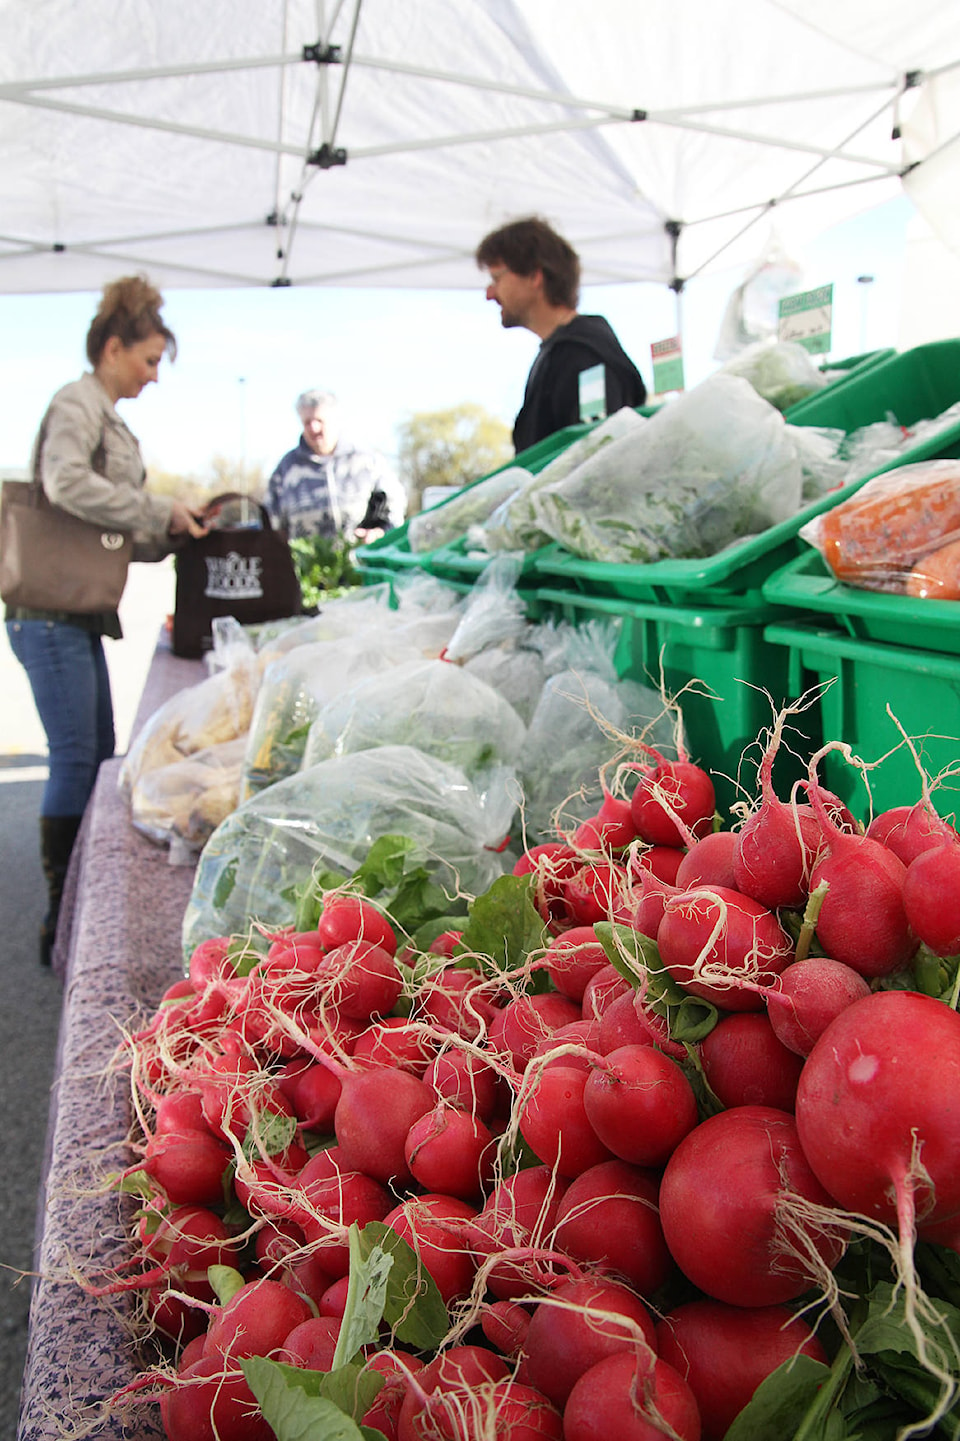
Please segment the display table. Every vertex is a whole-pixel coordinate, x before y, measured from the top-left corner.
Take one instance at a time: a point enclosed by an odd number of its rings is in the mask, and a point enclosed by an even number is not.
[[[129,1083],[126,1074],[108,1075],[123,1027],[136,1014],[149,1015],[170,983],[181,974],[181,921],[192,887],[193,867],[170,865],[167,849],[152,844],[133,829],[127,803],[118,793],[119,758],[102,765],[71,862],[54,964],[64,976],[65,991],[49,1123],[45,1180],[39,1200],[34,1288],[18,1441],[59,1441],[133,1378],[137,1365],[129,1318],[131,1303],[123,1298],[90,1299],[70,1277],[71,1261],[87,1274],[109,1267],[130,1254],[124,1234],[132,1202],[91,1193],[92,1166],[118,1171],[129,1162],[123,1144],[131,1123]],[[170,695],[205,678],[204,663],[175,658],[161,636],[144,691],[133,734]],[[114,1441],[162,1437],[158,1407],[140,1406],[133,1413],[108,1416],[83,1434]]]

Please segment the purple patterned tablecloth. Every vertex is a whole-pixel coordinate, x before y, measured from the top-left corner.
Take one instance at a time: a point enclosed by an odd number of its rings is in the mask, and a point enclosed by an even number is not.
[[[93,1194],[95,1173],[121,1169],[129,1161],[123,1144],[131,1122],[129,1087],[125,1074],[108,1075],[122,1031],[134,1015],[148,1016],[169,984],[181,974],[180,930],[193,879],[193,867],[170,866],[168,852],[136,833],[118,786],[120,759],[102,766],[74,854],[65,902],[66,920],[54,959],[64,974],[65,991],[48,1133],[45,1182],[39,1201],[34,1288],[18,1441],[52,1441],[79,1434],[103,1441],[153,1441],[163,1435],[156,1405],[103,1415],[101,1404],[127,1384],[140,1368],[127,1307],[112,1301],[91,1299],[71,1278],[71,1266],[79,1265],[86,1274],[109,1266],[129,1254],[124,1240],[125,1206],[115,1195]],[[147,680],[135,729],[171,694],[205,677],[203,664],[174,658],[162,637]]]

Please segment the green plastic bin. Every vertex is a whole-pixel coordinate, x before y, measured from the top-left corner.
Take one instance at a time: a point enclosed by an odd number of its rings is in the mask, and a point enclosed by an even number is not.
[[[458,552],[445,545],[432,550],[415,552],[410,548],[408,520],[383,536],[356,550],[353,560],[362,573],[371,570],[406,571],[420,569],[441,579],[462,579],[480,574],[486,562],[481,560],[474,567],[464,570],[457,564]],[[592,424],[585,423],[567,427],[543,439],[485,475],[460,488],[458,495],[516,464],[536,474],[573,442],[594,428]],[[451,496],[440,502],[438,510],[455,497]],[[453,559],[453,570],[446,562],[449,551]]]
[[[669,697],[678,696],[690,758],[704,764],[713,775],[719,808],[726,815],[735,800],[753,799],[757,791],[757,771],[762,751],[762,733],[770,728],[775,712],[790,698],[791,658],[788,652],[767,640],[765,630],[778,613],[771,606],[690,609],[621,601],[538,586],[526,594],[528,613],[539,621],[551,616],[577,625],[597,617],[621,617],[623,624],[615,660],[619,674],[662,690]],[[804,773],[805,760],[819,742],[818,716],[814,708],[793,721],[789,738],[796,757],[783,748],[774,768],[776,785],[787,787]]]
[[[913,742],[925,771],[932,779],[952,767],[959,772],[932,793],[933,802],[944,817],[960,811],[960,656],[923,651],[851,637],[835,629],[804,622],[790,625],[777,622],[766,627],[765,640],[788,656],[789,690],[797,696],[820,684],[824,686],[818,705],[823,739],[847,742],[854,754],[875,765],[868,773],[874,813],[921,799],[921,778],[912,755],[887,707]],[[822,782],[844,800],[858,818],[867,822],[871,804],[859,769],[851,765],[840,751],[829,752],[817,770]]]
[[[536,583],[559,584],[565,589],[632,600],[696,606],[729,606],[737,602],[749,606],[764,603],[763,585],[772,574],[808,548],[797,533],[808,520],[853,494],[872,476],[867,475],[803,508],[794,516],[711,557],[696,559],[666,559],[640,565],[612,564],[581,559],[555,544],[534,552],[532,572]],[[892,411],[905,426],[938,415],[960,400],[960,338],[932,343],[879,361],[845,381],[830,386],[805,402],[804,424],[852,431],[884,418]],[[926,459],[960,455],[960,427],[960,422],[904,452],[885,470]]]
[[[828,388],[832,394],[835,387],[861,380],[866,372],[874,366],[896,355],[896,351],[891,347],[875,350],[841,360],[823,364],[818,368],[823,372],[841,372],[828,381]],[[806,419],[808,408],[815,406],[817,401],[824,396],[825,392],[822,387],[784,411],[785,419],[792,424],[818,423]]]
[[[804,611],[829,614],[838,626],[850,637],[960,656],[960,601],[925,599],[868,591],[836,580],[817,549],[810,547],[771,576],[763,585],[763,597],[772,604]]]

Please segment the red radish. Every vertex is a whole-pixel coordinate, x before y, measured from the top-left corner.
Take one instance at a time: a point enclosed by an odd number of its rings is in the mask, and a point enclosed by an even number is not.
[[[494,1018],[490,1031],[490,1044],[493,1049],[507,1050],[517,1071],[523,1071],[540,1043],[560,1027],[582,1019],[581,1007],[559,992],[544,992],[536,995],[522,995],[509,1002]]]
[[[908,866],[921,854],[930,849],[946,845],[951,846],[957,844],[960,838],[955,828],[936,813],[925,798],[912,806],[894,807],[874,817],[865,831],[868,837],[883,844]]]
[[[318,973],[331,988],[331,995],[340,1013],[349,1019],[365,1021],[388,1014],[396,1004],[403,990],[402,976],[391,952],[366,940],[354,940],[329,950]]]
[[[677,846],[689,844],[692,837],[699,838],[711,829],[716,808],[715,790],[712,781],[702,768],[687,760],[670,761],[651,751],[657,762],[654,769],[641,773],[631,800],[631,813],[637,835],[652,845]]]
[[[638,853],[632,868],[634,874],[637,870],[647,871],[660,880],[670,885],[677,885],[677,875],[686,853],[683,847],[675,845],[667,846],[651,846]]]
[[[598,921],[607,920],[617,907],[628,884],[625,867],[608,861],[598,860],[578,867],[564,883],[562,895],[567,911],[567,919],[572,925],[591,926]]]
[[[174,1092],[160,1098],[156,1106],[154,1122],[154,1135],[182,1131],[202,1131],[209,1130],[202,1108],[202,1096],[198,1090]]]
[[[131,1169],[146,1171],[174,1205],[213,1205],[223,1202],[224,1174],[232,1153],[208,1131],[165,1132],[148,1142],[144,1159]]]
[[[768,986],[793,957],[794,944],[773,912],[739,892],[716,886],[678,893],[666,902],[657,940],[664,966],[684,989],[724,1010],[761,1010],[764,1002],[756,987]]]
[[[398,944],[394,929],[388,920],[373,903],[364,898],[343,892],[330,892],[325,895],[316,934],[326,948],[334,948],[355,940],[362,940],[385,950],[392,956],[396,955]]]
[[[673,1266],[660,1223],[657,1206],[658,1184],[654,1174],[614,1159],[591,1168],[572,1181],[559,1207],[555,1237],[556,1247],[581,1262],[594,1265],[625,1280],[639,1295],[652,1295],[672,1274]]]
[[[435,1052],[435,1043],[425,1035],[422,1027],[402,1016],[392,1016],[372,1023],[357,1039],[351,1054],[359,1064],[387,1065],[410,1071],[414,1075],[422,1078]]]
[[[603,800],[597,814],[586,821],[574,832],[573,841],[575,846],[584,849],[601,849],[620,850],[629,845],[636,835],[632,819],[630,801],[613,795],[605,789]]]
[[[584,990],[582,1005],[583,1018],[601,1020],[607,1008],[620,996],[632,993],[634,989],[630,981],[620,973],[611,962],[591,976]]]
[[[641,991],[631,988],[612,1001],[600,1017],[600,1035],[597,1050],[605,1056],[622,1046],[653,1045],[673,1060],[686,1062],[688,1058],[685,1046],[670,1039],[667,1021],[644,1002]]]
[[[315,972],[323,961],[327,949],[315,931],[303,933],[289,933],[279,936],[269,947],[265,960],[257,969],[273,973],[282,970],[298,970],[310,973]]]
[[[665,1362],[642,1355],[620,1354],[601,1361],[582,1376],[571,1393],[563,1414],[564,1441],[606,1441],[615,1436],[618,1441],[661,1441],[665,1434],[681,1441],[700,1441],[702,1425],[693,1392],[676,1370]]]
[[[345,1312],[349,1289],[350,1276],[347,1274],[332,1282],[322,1293],[319,1300],[320,1315],[326,1317],[333,1317],[341,1320]]]
[[[494,1348],[504,1354],[515,1358],[519,1356],[523,1349],[531,1318],[530,1312],[523,1306],[511,1301],[500,1300],[486,1304],[481,1316],[481,1327],[486,1338]]]
[[[480,1120],[449,1104],[439,1102],[434,1108],[419,1118],[409,1130],[405,1144],[405,1158],[415,1181],[427,1191],[440,1192],[466,1200],[476,1199],[491,1179],[496,1158],[496,1147],[492,1134]]]
[[[451,1048],[438,1054],[426,1070],[423,1079],[439,1096],[481,1120],[488,1121],[496,1109],[498,1098],[498,1078],[496,1072],[476,1053]]]
[[[509,1372],[503,1359],[485,1348],[468,1345],[452,1346],[416,1373],[408,1385],[398,1418],[397,1441],[437,1441],[455,1432],[446,1433],[440,1428],[449,1413],[443,1403],[445,1394],[459,1399],[486,1390],[490,1383],[507,1380]]]
[[[787,1192],[828,1207],[831,1199],[803,1153],[793,1116],[769,1107],[747,1106],[725,1111],[702,1122],[680,1143],[664,1170],[660,1191],[660,1219],[668,1245],[683,1274],[710,1298],[748,1307],[783,1303],[799,1295],[814,1283],[812,1266],[796,1244],[788,1251],[779,1226],[779,1208]],[[842,1244],[814,1224],[798,1221],[807,1248],[821,1257],[826,1267],[832,1268],[842,1253]]]
[[[421,1370],[425,1363],[416,1355],[385,1350],[369,1357],[364,1364],[364,1369],[385,1377],[385,1382],[370,1408],[366,1411],[361,1419],[363,1426],[380,1431],[388,1441],[397,1441],[397,1430],[400,1410],[406,1393],[409,1376]]]
[[[579,1378],[596,1363],[620,1352],[631,1355],[652,1353],[655,1342],[654,1323],[640,1298],[626,1286],[605,1278],[564,1280],[555,1286],[550,1296],[536,1306],[527,1333],[525,1374],[531,1384],[562,1408]]]
[[[167,1441],[209,1441],[216,1437],[239,1441],[275,1441],[275,1433],[265,1420],[239,1367],[225,1362],[223,1357],[206,1355],[180,1373],[177,1384],[164,1392],[160,1400],[161,1417]]]
[[[146,1258],[154,1263],[148,1271],[129,1275],[103,1285],[85,1285],[88,1294],[104,1295],[132,1289],[153,1287],[164,1281],[179,1289],[199,1281],[206,1282],[208,1266],[231,1264],[231,1254],[236,1248],[236,1241],[218,1215],[200,1205],[178,1206],[157,1220],[154,1212],[141,1219],[140,1228],[141,1241]],[[148,1230],[148,1219],[156,1220],[156,1230]]]
[[[438,1391],[428,1404],[428,1417],[419,1418],[420,1429],[414,1424],[412,1434],[435,1441],[473,1441],[477,1438],[495,1435],[498,1441],[563,1441],[562,1416],[541,1393],[519,1381],[509,1378],[493,1382]]]
[[[280,1282],[262,1278],[243,1286],[209,1323],[204,1349],[204,1357],[228,1355],[232,1360],[256,1355],[267,1356],[279,1350],[294,1327],[309,1319],[313,1314],[308,1301]]]
[[[757,1387],[770,1373],[797,1355],[805,1355],[823,1364],[829,1364],[825,1350],[806,1322],[783,1305],[754,1308],[735,1307],[717,1301],[704,1299],[687,1302],[673,1309],[656,1327],[657,1353],[689,1383],[701,1415],[703,1441],[722,1441],[736,1416],[747,1405]]]
[[[650,871],[645,871],[640,867],[632,870],[634,885],[624,893],[618,906],[613,913],[612,920],[631,927],[643,935],[656,939],[668,897],[680,893],[678,888],[661,880]]]
[[[443,969],[421,984],[417,993],[413,1019],[425,1021],[444,1031],[455,1032],[469,1040],[476,1040],[486,1028],[495,1012],[490,1002],[483,977],[477,971],[450,966]]]
[[[684,854],[673,877],[667,877],[679,888],[684,890],[706,885],[718,885],[730,889],[739,889],[735,878],[734,857],[741,841],[738,833],[730,831],[715,831],[704,836]]]
[[[435,1096],[428,1086],[407,1072],[390,1066],[344,1076],[343,1090],[336,1109],[334,1128],[344,1167],[359,1171],[385,1184],[394,1180],[400,1185],[410,1184],[412,1178],[403,1152],[410,1126],[435,1105]]]
[[[691,1085],[676,1062],[649,1044],[625,1046],[607,1053],[604,1064],[593,1064],[584,1090],[583,1101],[588,1120],[602,1143],[618,1158],[639,1166],[662,1167],[682,1139],[698,1122],[697,1104]]]
[[[200,992],[212,981],[234,977],[235,968],[227,956],[232,942],[229,936],[210,938],[201,943],[193,950],[188,963],[188,976],[196,991]]]
[[[327,1316],[312,1317],[295,1326],[288,1334],[276,1358],[281,1363],[313,1370],[328,1372],[333,1369],[333,1362],[341,1323],[338,1318]]]
[[[826,953],[870,979],[890,975],[905,967],[918,946],[904,911],[903,894],[906,867],[888,848],[864,835],[852,835],[841,830],[828,814],[822,798],[815,787],[809,792],[829,853],[814,868],[810,878],[811,891],[826,883],[827,888],[816,922],[816,935]],[[811,763],[811,779],[815,779],[814,762]]]
[[[433,1279],[446,1306],[469,1293],[476,1269],[476,1258],[467,1246],[468,1225],[477,1215],[476,1209],[462,1200],[446,1195],[429,1193],[408,1198],[384,1217],[384,1224],[390,1227],[416,1251],[424,1268]]]
[[[868,982],[857,972],[839,962],[826,957],[810,957],[785,968],[774,987],[765,992],[768,1016],[779,1041],[802,1057],[808,1055],[828,1024],[848,1005],[870,993]]]
[[[306,1067],[298,1077],[292,1088],[293,1093],[290,1099],[294,1114],[300,1123],[308,1129],[326,1132],[332,1130],[334,1115],[342,1089],[342,1082],[329,1068],[321,1064],[314,1064]]]
[[[430,943],[428,948],[430,955],[437,955],[449,959],[453,957],[463,934],[462,930],[449,929],[438,934]]]
[[[841,1207],[897,1225],[907,1247],[915,1219],[929,1224],[960,1215],[960,1171],[956,1159],[960,1149],[960,1016],[944,1002],[913,992],[892,990],[875,992],[845,1008],[823,1033],[804,1065],[797,1097],[797,1124],[805,1155],[818,1180]]]
[[[177,1346],[182,1347],[178,1363],[178,1371],[200,1359],[207,1326],[207,1307],[216,1300],[212,1289],[206,1284],[195,1285],[189,1284],[178,1284],[176,1291],[171,1291],[162,1285],[148,1289],[146,1297],[148,1314],[152,1323]],[[185,1298],[193,1294],[204,1306],[193,1306]]]
[[[534,1059],[548,1055],[551,1051],[556,1050],[556,1058],[544,1062],[545,1067],[564,1065],[588,1071],[599,1047],[600,1023],[594,1019],[583,1019],[560,1027],[538,1045]],[[576,1045],[577,1051],[563,1051],[564,1046]]]
[[[903,886],[903,903],[907,920],[913,932],[937,955],[944,957],[953,956],[960,952],[960,844],[954,843],[926,849],[908,864]]]
[[[545,1164],[556,1168],[561,1176],[573,1177],[604,1160],[611,1159],[610,1153],[596,1135],[587,1117],[583,1101],[583,1093],[588,1077],[585,1071],[560,1064],[542,1070],[532,1086],[518,1102],[520,1133],[536,1156]]]
[[[715,1028],[700,1042],[700,1055],[707,1083],[725,1108],[757,1104],[792,1113],[803,1060],[779,1040],[767,1015],[752,1013],[722,1015]]]
[[[470,1245],[485,1258],[508,1252],[515,1253],[491,1270],[488,1276],[488,1287],[498,1298],[508,1300],[526,1294],[551,1275],[549,1257],[558,1210],[568,1183],[545,1166],[526,1168],[507,1178],[495,1187],[469,1231]]]
[[[370,1176],[357,1172],[344,1172],[326,1179],[312,1179],[305,1183],[301,1180],[299,1192],[303,1200],[290,1207],[309,1244],[319,1243],[317,1257],[324,1270],[335,1280],[346,1273],[349,1266],[349,1251],[346,1230],[353,1222],[362,1228],[368,1221],[382,1221],[390,1210],[393,1198],[388,1191]]]
[[[558,991],[573,1001],[581,1002],[586,985],[592,976],[609,964],[608,958],[592,926],[578,926],[570,928],[554,939],[544,954],[544,961],[551,978]]]

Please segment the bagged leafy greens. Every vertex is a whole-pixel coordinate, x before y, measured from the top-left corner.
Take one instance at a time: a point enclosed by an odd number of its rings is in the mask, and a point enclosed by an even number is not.
[[[748,346],[725,362],[719,373],[746,379],[760,396],[781,412],[821,389],[828,384],[826,376],[819,370],[805,347],[795,342],[767,339]]]
[[[344,755],[388,744],[413,745],[456,766],[471,776],[496,764],[514,765],[523,743],[525,727],[513,707],[487,684],[455,664],[440,660],[419,660],[396,666],[359,682],[326,703],[311,726],[303,759],[304,769],[334,755]]]
[[[510,466],[470,485],[440,504],[415,514],[408,523],[407,536],[411,551],[420,554],[450,543],[466,533],[471,526],[485,520],[500,503],[515,492],[530,476],[524,467]]]
[[[467,535],[468,545],[487,551],[532,551],[547,543],[550,538],[540,527],[536,517],[534,498],[538,490],[564,479],[574,469],[613,441],[644,424],[644,419],[635,410],[624,407],[597,425],[587,434],[574,441],[539,472],[530,476],[519,489],[500,504],[489,518],[470,528]]]
[[[132,824],[139,832],[158,844],[171,846],[171,857],[190,861],[216,828],[239,804],[246,737],[241,737],[206,747],[161,767],[142,771],[133,785],[130,799]]]
[[[675,724],[658,692],[635,681],[619,679],[613,660],[622,625],[621,620],[588,622],[582,626],[557,628],[554,641],[566,651],[566,666],[547,679],[529,725],[518,767],[524,798],[524,830],[527,845],[558,838],[554,816],[558,811],[560,828],[567,831],[595,812],[603,797],[597,772],[621,749],[615,734],[642,733],[645,740],[666,755],[676,755]]]
[[[213,833],[201,854],[191,895],[184,917],[182,936],[185,957],[203,940],[219,935],[247,933],[252,920],[271,928],[295,923],[298,891],[308,883],[315,866],[351,876],[363,862],[375,841],[386,835],[407,836],[414,844],[414,856],[449,893],[481,894],[505,868],[498,850],[510,826],[516,807],[514,771],[499,767],[473,783],[460,770],[409,746],[384,746],[376,750],[331,759],[282,781],[241,805]]]
[[[713,555],[732,542],[763,531],[794,514],[801,503],[802,467],[782,416],[743,379],[717,374],[660,410],[642,426],[601,449],[562,480],[538,490],[532,499],[542,530],[579,557],[607,563],[643,563],[665,558],[695,558]]]

